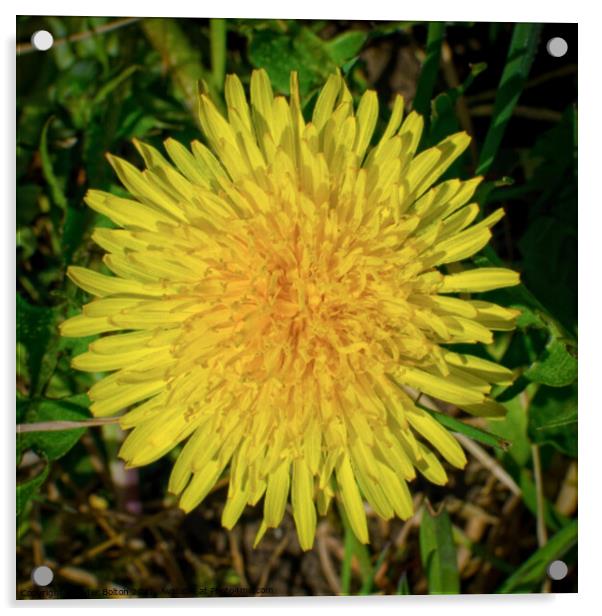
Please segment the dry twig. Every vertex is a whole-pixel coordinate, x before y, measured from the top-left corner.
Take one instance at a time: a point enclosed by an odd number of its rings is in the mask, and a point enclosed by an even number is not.
[[[487,451],[471,439],[459,433],[455,433],[455,436],[462,446],[467,450],[488,470],[503,484],[514,494],[521,495],[521,490],[514,480],[497,461],[486,452]]]

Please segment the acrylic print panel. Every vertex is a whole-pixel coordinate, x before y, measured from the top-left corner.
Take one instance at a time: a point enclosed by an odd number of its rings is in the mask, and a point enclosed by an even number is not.
[[[17,599],[575,592],[577,588],[576,219],[576,24],[329,21],[21,16],[17,18]]]

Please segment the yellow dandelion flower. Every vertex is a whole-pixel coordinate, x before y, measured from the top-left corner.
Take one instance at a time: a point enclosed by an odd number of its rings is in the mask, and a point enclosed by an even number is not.
[[[265,70],[252,72],[249,105],[239,78],[229,75],[225,87],[227,119],[204,94],[200,96],[198,116],[209,147],[195,140],[190,150],[170,138],[164,144],[171,163],[154,147],[135,142],[147,168],[143,172],[118,157],[108,157],[131,199],[91,189],[85,200],[92,209],[109,217],[120,229],[96,228],[92,239],[105,250],[104,263],[114,276],[71,266],[68,277],[96,298],[62,325],[62,335],[74,337],[105,333],[72,362],[77,370],[114,372],[90,387],[91,413],[105,417],[129,408],[119,422],[130,431],[119,454],[132,466],[149,464],[185,440],[168,484],[186,512],[199,505],[225,471],[230,483],[221,523],[231,529],[247,504],[255,505],[263,498],[263,522],[257,537],[281,523],[289,497],[301,547],[312,548],[318,514],[324,515],[333,496],[337,496],[359,541],[368,542],[364,499],[381,518],[408,518],[413,512],[408,484],[418,472],[437,485],[446,483],[446,472],[434,451],[454,467],[462,468],[467,460],[455,437],[413,402],[412,393],[420,392],[479,416],[497,416],[504,411],[489,395],[493,384],[512,382],[512,372],[492,362],[449,350],[449,344],[492,342],[492,330],[512,329],[517,312],[465,295],[518,284],[518,274],[505,268],[457,269],[449,274],[444,266],[470,256],[486,245],[502,210],[474,224],[479,207],[470,201],[481,178],[436,182],[467,147],[470,137],[461,132],[416,155],[424,121],[414,112],[403,119],[403,99],[398,95],[381,139],[370,148],[379,110],[375,91],[365,92],[356,109],[342,76],[331,75],[318,97],[310,123],[302,117],[296,74],[292,74],[290,100],[274,95]]]

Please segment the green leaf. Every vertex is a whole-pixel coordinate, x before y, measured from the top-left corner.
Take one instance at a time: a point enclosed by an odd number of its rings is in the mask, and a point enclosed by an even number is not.
[[[488,446],[494,447],[501,450],[507,450],[512,444],[503,438],[481,429],[477,428],[443,413],[428,408],[419,404],[416,405],[427,412],[444,427],[464,435],[474,440],[482,443]]]
[[[521,309],[521,313],[516,322],[517,328],[526,329],[530,327],[541,328],[545,328],[546,326],[541,314],[538,310],[531,309],[527,306],[523,306],[514,304],[510,307]]]
[[[577,379],[578,371],[578,363],[576,358],[569,352],[565,343],[553,336],[542,354],[538,359],[523,375],[531,381],[553,387],[563,387],[571,384]]]
[[[94,220],[94,215],[89,208],[68,206],[64,221],[61,241],[62,253],[65,264],[71,264],[74,254],[81,244],[85,233],[91,221]]]
[[[300,90],[303,95],[307,92],[308,88],[314,81],[311,75],[307,75],[306,71],[296,57],[290,37],[285,35],[267,31],[253,32],[248,48],[249,59],[252,65],[257,68],[264,68],[267,72],[273,85],[276,90],[285,94],[289,94],[290,80],[290,70],[299,70]]]
[[[493,396],[498,402],[502,403],[507,402],[513,399],[520,394],[530,385],[530,381],[521,375],[519,378],[514,381],[514,383],[505,389],[498,393],[496,392]],[[516,336],[513,340],[517,339]]]
[[[69,67],[75,61],[76,57],[74,53],[70,42],[65,42],[65,44],[59,45],[55,45],[52,51],[54,61],[55,61],[59,70],[63,71]],[[55,38],[65,38],[70,34],[64,19],[56,16],[46,16],[45,19],[50,26]]]
[[[568,349],[576,345],[576,340],[571,331],[567,329],[547,311],[540,301],[525,285],[521,284],[511,288],[498,290],[483,295],[483,299],[489,300],[502,305],[520,309],[522,313],[516,324],[522,331],[520,336],[515,335],[512,342],[526,345],[527,356],[525,363],[531,367],[523,375],[531,381],[558,387],[570,384],[577,378],[577,360]],[[484,249],[484,254],[473,258],[473,262],[480,267],[492,266],[497,267],[504,265],[489,245]],[[503,362],[507,367],[515,367],[520,364],[510,362],[505,356]],[[542,268],[547,267],[542,262]]]
[[[92,101],[92,106],[95,107],[104,102],[116,89],[121,87],[123,83],[127,81],[137,70],[141,69],[141,67],[137,65],[131,65],[102,85],[98,90]]]
[[[539,549],[508,578],[504,582],[498,589],[497,593],[521,593],[530,592],[544,580],[549,564],[555,560],[560,559],[577,543],[577,521],[573,520],[550,539],[544,546]]]
[[[252,32],[248,50],[249,59],[252,65],[258,68],[264,68],[268,74],[275,90],[284,94],[289,94],[290,80],[290,71],[298,71],[300,94],[304,99],[311,91],[321,85],[325,78],[336,69],[337,65],[330,56],[328,44],[306,27],[302,27],[295,31],[295,26],[291,25],[292,32],[285,33],[272,30],[261,30]]]
[[[408,578],[405,571],[400,578],[397,585],[397,590],[396,595],[412,595],[410,588]]]
[[[16,240],[16,247],[21,250],[20,255],[18,252],[18,259],[25,261],[31,258],[35,253],[37,249],[37,239],[32,228],[28,226],[24,226],[17,229]]]
[[[50,189],[50,194],[55,205],[65,212],[68,206],[68,201],[64,193],[64,189],[60,181],[55,174],[48,149],[48,130],[54,118],[50,117],[45,124],[42,131],[40,142],[40,156],[43,175]]]
[[[426,57],[422,67],[413,104],[413,109],[420,114],[428,121],[428,115],[430,104],[435,86],[440,62],[442,44],[445,32],[445,22],[431,22],[428,27]]]
[[[39,212],[38,200],[42,192],[40,186],[33,184],[21,184],[17,193],[17,204],[16,211],[17,223],[20,225],[30,225]]]
[[[577,255],[578,249],[577,226],[577,203],[576,182],[572,183],[572,189],[569,188],[569,179],[564,186],[569,192],[559,190],[550,200],[551,204],[556,198],[558,206],[544,214],[533,215],[532,221],[520,240],[518,246],[523,256],[521,278],[550,314],[572,333],[577,332]]]
[[[509,441],[511,445],[503,455],[513,460],[520,467],[524,466],[530,458],[531,452],[531,446],[527,434],[527,415],[521,403],[520,395],[504,403],[507,410],[507,415],[503,418],[488,420],[488,427],[489,431]]]
[[[431,101],[431,124],[428,142],[429,145],[435,145],[451,134],[458,131],[460,127],[456,113],[456,106],[459,99],[471,85],[476,77],[486,69],[487,65],[483,63],[479,63],[471,66],[469,75],[465,81],[459,86],[437,96]],[[455,163],[451,169],[457,169]],[[494,184],[490,183],[493,189]]]
[[[574,385],[566,388],[558,388],[540,387],[530,403],[528,431],[532,442],[539,444],[550,444],[566,455],[577,458],[577,428],[578,424],[577,399],[577,387]]]
[[[421,561],[426,574],[429,594],[460,594],[460,582],[457,564],[457,555],[452,533],[452,528],[448,513],[444,508],[437,514],[431,513],[428,503],[423,511],[419,535]]]
[[[85,428],[58,431],[36,432],[28,432],[17,435],[17,451],[23,451],[31,449],[50,460],[58,459],[67,453],[78,441],[85,432]],[[55,421],[77,421],[90,418],[88,407],[89,402],[85,393],[58,400],[45,399],[39,402],[31,403],[30,408],[26,414],[26,423],[33,423]]]
[[[44,385],[54,369],[54,363],[50,361],[43,363],[45,355],[50,346],[56,345],[58,338],[58,334],[56,330],[56,313],[53,308],[37,306],[32,306],[18,293],[16,303],[16,330],[17,341],[23,344],[27,351],[27,362],[30,378],[30,391],[32,395],[38,393],[40,387]]]
[[[521,490],[523,501],[528,510],[535,516],[538,516],[538,511],[536,487],[532,477],[531,471],[526,468],[522,468],[512,475],[517,482]],[[553,504],[546,498],[544,498],[544,520],[548,529],[555,532],[568,525],[571,520],[558,512]]]
[[[46,479],[49,472],[49,466],[47,463],[43,470],[35,477],[16,486],[16,515],[19,516],[23,513],[28,502],[39,490],[39,489]]]
[[[199,45],[192,45],[177,20],[166,18],[150,18],[141,21],[141,27],[152,46],[159,52],[164,64],[169,70],[175,97],[188,108],[195,118],[198,94],[198,82],[206,82],[215,103],[221,104],[221,98],[215,95],[212,79],[206,80],[207,75],[202,62]]]
[[[476,171],[477,176],[486,173],[491,167],[501,143],[506,127],[527,80],[537,48],[542,26],[538,24],[516,24],[513,33],[505,66],[503,71],[495,100],[492,118],[480,155],[478,167]]]
[[[366,595],[370,593],[372,589],[374,570],[367,547],[359,542],[350,526],[345,512],[343,508],[339,506],[339,510],[344,529],[344,554],[341,575],[341,591],[343,595],[349,595],[351,590],[351,567],[352,559],[355,555],[359,563],[362,580],[362,585],[359,594]]]
[[[367,32],[349,30],[327,41],[325,46],[332,61],[338,66],[342,66],[357,55],[366,41],[368,36]]]

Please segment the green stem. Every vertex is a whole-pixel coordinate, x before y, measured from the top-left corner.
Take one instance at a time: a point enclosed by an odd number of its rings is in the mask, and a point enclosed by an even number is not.
[[[212,76],[214,85],[219,92],[223,91],[226,69],[226,33],[227,31],[225,19],[210,19],[210,39]]]

